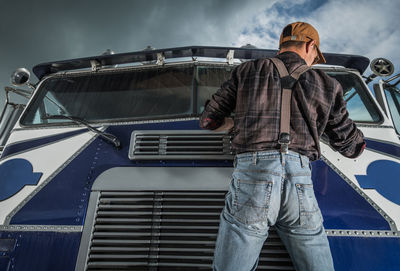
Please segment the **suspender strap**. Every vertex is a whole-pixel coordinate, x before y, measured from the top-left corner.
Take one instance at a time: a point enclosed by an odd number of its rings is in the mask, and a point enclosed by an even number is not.
[[[290,143],[290,113],[291,99],[292,89],[300,76],[310,68],[306,65],[301,65],[294,71],[290,75],[284,64],[280,59],[276,58],[271,58],[271,60],[277,69],[280,76],[282,89],[280,124],[280,133],[278,142],[281,146],[281,152],[288,153],[288,146]]]
[[[293,71],[290,76],[294,78],[297,81],[302,74],[310,69],[310,67],[306,65],[302,65],[300,66]]]
[[[271,60],[277,69],[279,74],[281,78],[288,76],[289,74],[287,69],[283,62],[280,59],[276,58],[272,58],[269,60]]]

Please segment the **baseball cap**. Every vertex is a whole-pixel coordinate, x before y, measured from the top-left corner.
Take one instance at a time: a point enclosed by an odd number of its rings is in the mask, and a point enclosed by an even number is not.
[[[287,41],[301,41],[308,42],[312,40],[316,41],[318,56],[319,54],[319,60],[316,64],[326,63],[326,61],[324,57],[319,49],[319,35],[317,31],[314,27],[307,23],[303,22],[295,22],[288,25],[284,28],[280,37],[280,41],[279,45]]]

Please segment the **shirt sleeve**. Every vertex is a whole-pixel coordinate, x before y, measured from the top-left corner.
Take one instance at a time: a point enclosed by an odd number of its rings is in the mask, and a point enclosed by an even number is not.
[[[358,129],[353,121],[349,118],[349,114],[346,108],[346,103],[343,97],[343,90],[340,84],[336,81],[334,101],[330,113],[327,125],[325,130],[325,134],[329,137],[329,142],[332,147],[344,156],[350,158],[355,158],[361,155],[366,145],[363,133]]]
[[[238,83],[238,66],[232,71],[230,79],[224,82],[218,90],[212,95],[211,99],[206,102],[204,109],[200,117],[200,121],[199,123],[201,128],[206,129],[213,130],[219,128],[224,122],[225,117],[228,117],[234,111],[236,104],[236,95]]]

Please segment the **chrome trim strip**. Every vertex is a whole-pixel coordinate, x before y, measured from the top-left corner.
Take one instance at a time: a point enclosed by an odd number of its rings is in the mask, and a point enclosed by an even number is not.
[[[359,230],[333,229],[329,229],[331,230],[326,230],[327,235],[333,237],[331,236],[338,237],[361,237],[366,238],[364,237],[385,238],[400,238],[400,232],[396,231],[371,230]]]
[[[0,231],[12,231],[25,232],[29,231],[40,232],[82,232],[83,230],[83,226],[60,225],[0,225]]]

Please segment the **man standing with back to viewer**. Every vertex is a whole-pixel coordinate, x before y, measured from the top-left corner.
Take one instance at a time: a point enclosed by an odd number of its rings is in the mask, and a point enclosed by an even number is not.
[[[311,177],[310,161],[319,159],[320,155],[319,138],[324,133],[328,136],[330,145],[345,157],[354,158],[361,154],[365,146],[362,133],[348,116],[341,85],[322,71],[309,69],[312,65],[326,62],[319,48],[319,34],[309,23],[297,22],[288,25],[283,29],[280,39],[280,49],[278,55],[271,59],[260,59],[243,63],[234,69],[229,80],[224,83],[207,104],[200,118],[200,128],[220,131],[233,129],[232,145],[236,152],[233,176],[226,198],[224,208],[220,216],[220,223],[214,256],[213,269],[217,271],[256,270],[258,263],[258,258],[271,226],[275,227],[290,255],[296,270],[305,271],[312,270],[325,271],[334,270],[329,244],[323,225],[322,216],[315,197]],[[228,116],[235,111],[234,121]]]

